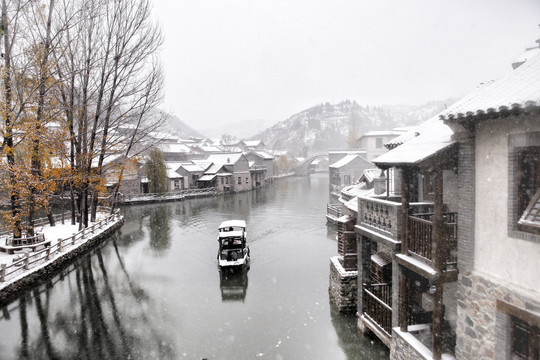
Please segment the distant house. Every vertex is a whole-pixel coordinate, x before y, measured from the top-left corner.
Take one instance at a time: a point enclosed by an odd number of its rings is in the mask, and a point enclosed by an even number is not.
[[[155,145],[163,154],[163,156],[166,162],[171,162],[188,161],[192,151],[189,147],[184,144],[176,142],[161,142]]]
[[[183,183],[182,188],[184,189],[197,188],[197,182],[199,178],[203,175],[206,168],[200,165],[193,162],[185,163],[179,165],[179,166],[175,171],[182,176]]]
[[[329,165],[329,170],[330,194],[337,199],[340,195],[340,192],[343,187],[353,184],[362,174],[364,170],[374,167],[372,166],[374,165],[359,155],[354,153],[352,154],[348,154],[337,161]]]
[[[380,130],[375,131],[371,131],[364,134],[359,138],[357,143],[357,147],[366,151],[366,159],[370,161],[388,151],[384,146],[385,143],[396,137],[405,133],[405,131],[401,130],[392,130],[388,131]]]
[[[253,179],[252,183],[254,187],[263,186],[266,182],[271,181],[274,176],[274,168],[273,164],[274,160],[274,156],[265,151],[259,151],[251,150],[244,153],[244,154],[250,163],[250,170]]]
[[[264,150],[266,147],[263,141],[261,140],[244,140],[243,143],[246,151],[247,150]]]
[[[230,192],[238,192],[251,190],[252,183],[248,159],[241,153],[223,153],[219,154],[211,154],[205,161],[211,165],[198,180],[198,187],[217,187],[219,191]]]
[[[175,162],[165,162],[167,170],[167,177],[168,181],[167,186],[167,191],[172,192],[179,191],[184,189],[184,185],[183,176],[177,171],[183,163]]]

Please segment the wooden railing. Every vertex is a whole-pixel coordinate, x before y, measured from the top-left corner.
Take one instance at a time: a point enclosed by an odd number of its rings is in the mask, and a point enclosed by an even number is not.
[[[89,227],[85,228],[69,237],[64,239],[58,239],[58,241],[41,250],[30,253],[24,253],[23,257],[8,265],[4,264],[0,264],[0,282],[5,282],[8,277],[15,274],[19,275],[23,270],[27,270],[36,265],[48,261],[54,255],[65,251],[87,237],[90,234],[94,234],[96,230],[101,229],[120,217],[119,209],[116,209],[114,213],[106,212],[105,218]]]
[[[327,204],[327,215],[329,215],[335,217],[336,219],[342,216],[343,215],[341,209],[341,204]]]
[[[409,236],[408,249],[409,253],[415,255],[426,262],[431,265],[433,261],[432,255],[433,229],[432,213],[426,213],[424,214],[416,214],[409,217]],[[457,261],[456,250],[457,252],[457,213],[445,213],[443,216],[443,230],[444,242],[442,250],[444,253],[444,258],[447,265],[454,265]]]
[[[365,284],[363,286],[363,314],[366,315],[391,337],[392,329],[392,288],[391,284],[384,283],[382,284],[373,284],[369,285]]]

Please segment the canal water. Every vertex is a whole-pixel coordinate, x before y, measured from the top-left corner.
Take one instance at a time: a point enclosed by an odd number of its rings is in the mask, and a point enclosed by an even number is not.
[[[337,253],[335,231],[325,225],[325,214],[328,197],[328,174],[317,174],[310,177],[291,177],[278,180],[263,190],[180,202],[124,207],[125,225],[111,239],[61,272],[3,306],[0,316],[0,358],[5,359],[251,359],[388,359],[388,351],[376,338],[361,336],[356,329],[356,317],[338,314],[328,298],[329,258]],[[251,251],[251,268],[247,272],[236,274],[220,273],[217,267],[217,228],[222,220],[246,219],[248,240]]]

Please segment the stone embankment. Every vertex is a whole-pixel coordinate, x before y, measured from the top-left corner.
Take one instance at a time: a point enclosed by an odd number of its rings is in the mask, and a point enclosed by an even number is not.
[[[26,250],[10,255],[1,252],[0,263],[0,303],[6,302],[25,289],[35,284],[71,263],[80,256],[87,252],[106,239],[123,224],[123,218],[117,209],[113,214],[109,214],[107,209],[103,209],[96,222],[78,232],[65,234],[65,230],[69,231],[77,225],[60,225],[50,228],[46,226],[42,230],[51,245],[40,250],[32,251]],[[54,239],[49,239],[57,234],[61,234],[64,229],[64,236]]]

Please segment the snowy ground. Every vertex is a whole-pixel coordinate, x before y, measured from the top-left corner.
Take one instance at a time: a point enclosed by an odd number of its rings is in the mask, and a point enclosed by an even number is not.
[[[97,236],[122,219],[116,216],[114,221],[109,221],[107,225],[103,224],[102,228],[96,227],[94,233],[91,233],[89,228],[95,223],[90,222],[84,239],[77,239],[76,244],[71,246],[71,241],[66,243],[65,252],[51,254],[50,259],[31,268],[25,271],[18,272],[12,277],[10,276],[6,282],[0,283],[0,290],[8,284],[52,262],[57,258],[78,247]],[[79,232],[79,225],[71,225],[70,219],[66,217],[64,225],[60,221],[53,227],[47,225],[36,230],[44,233],[45,241],[51,240],[50,246],[55,245],[59,239],[66,239]],[[23,249],[10,254],[0,251],[0,264],[4,264],[9,265],[23,257],[26,252],[32,253],[32,249]],[[98,213],[96,223],[101,221],[110,214]],[[42,250],[45,246],[39,246],[36,251]],[[0,241],[5,242],[4,237]]]

